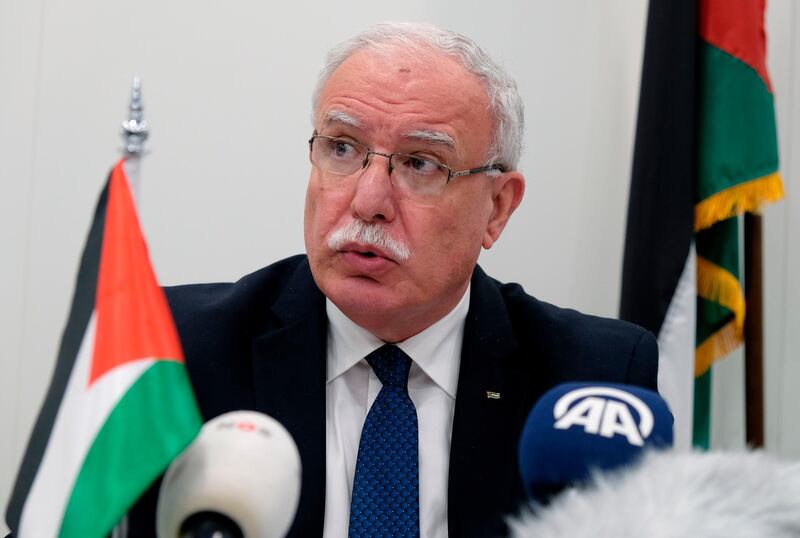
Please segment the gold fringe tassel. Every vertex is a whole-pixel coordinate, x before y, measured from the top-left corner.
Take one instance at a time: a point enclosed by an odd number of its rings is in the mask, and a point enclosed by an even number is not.
[[[774,202],[784,197],[782,180],[779,171],[771,174],[742,183],[726,189],[702,201],[695,206],[695,216],[694,231],[699,231],[711,226],[715,223],[746,212],[757,212],[763,203]]]
[[[696,350],[695,373],[696,378],[706,372],[714,361],[726,355],[735,349],[743,340],[743,333],[745,313],[745,301],[743,291],[737,278],[727,270],[702,257],[697,256],[697,295],[702,298],[720,304],[734,313],[734,319],[704,341]]]
[[[695,355],[695,377],[699,377],[705,373],[710,368],[714,361],[728,354],[738,347],[743,341],[741,332],[737,329],[735,321],[732,320],[715,333],[705,340],[701,345],[696,348]]]
[[[745,301],[743,291],[737,278],[727,270],[698,255],[697,260],[697,295],[704,299],[720,304],[734,313],[737,330],[743,330],[745,313]]]

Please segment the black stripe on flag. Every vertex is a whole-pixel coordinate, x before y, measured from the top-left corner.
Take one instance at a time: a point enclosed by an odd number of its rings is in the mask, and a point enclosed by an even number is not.
[[[651,0],[648,17],[628,213],[623,269],[620,317],[642,326],[655,333],[659,333],[689,253],[693,234],[696,159],[695,146],[697,8],[695,0]]]
[[[48,442],[56,417],[63,396],[85,333],[94,309],[100,258],[103,238],[109,180],[110,175],[97,203],[93,221],[80,263],[73,299],[67,323],[61,341],[56,364],[49,388],[32,433],[18,473],[12,495],[6,511],[6,522],[13,532],[17,532],[25,501],[30,490]]]

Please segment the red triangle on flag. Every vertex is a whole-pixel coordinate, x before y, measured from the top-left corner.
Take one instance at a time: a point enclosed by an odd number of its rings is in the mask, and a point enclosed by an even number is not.
[[[146,245],[140,227],[129,185],[123,167],[124,160],[120,160],[113,169],[110,181],[95,303],[96,331],[94,350],[88,385],[92,385],[98,379],[111,370],[132,361],[148,358],[184,362],[178,335],[164,293],[158,284],[150,262]]]

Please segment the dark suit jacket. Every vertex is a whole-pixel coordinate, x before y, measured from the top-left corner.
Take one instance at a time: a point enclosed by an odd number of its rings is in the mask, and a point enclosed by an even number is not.
[[[544,303],[526,294],[518,284],[500,284],[476,267],[472,279],[469,311],[466,322],[453,425],[449,475],[448,520],[451,537],[503,534],[502,517],[516,510],[524,497],[517,467],[517,445],[522,426],[533,404],[546,390],[562,382],[583,380],[634,384],[656,391],[657,345],[651,333],[625,322],[592,317]],[[326,422],[325,403],[327,320],[324,296],[313,282],[306,256],[295,256],[259,270],[232,284],[207,284],[167,288],[167,293],[184,347],[187,367],[204,420],[236,409],[254,409],[271,415],[286,427],[298,445],[303,467],[302,488],[298,511],[289,537],[321,537],[324,519]],[[155,491],[154,487],[130,515],[131,534],[151,535]],[[500,393],[500,399],[487,399],[487,391]]]

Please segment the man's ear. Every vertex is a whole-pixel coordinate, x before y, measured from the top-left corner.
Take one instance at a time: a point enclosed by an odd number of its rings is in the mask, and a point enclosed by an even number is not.
[[[519,171],[506,172],[494,179],[492,190],[492,196],[493,208],[486,229],[482,245],[487,249],[491,248],[498,239],[515,209],[520,205],[525,189],[525,178]]]

